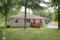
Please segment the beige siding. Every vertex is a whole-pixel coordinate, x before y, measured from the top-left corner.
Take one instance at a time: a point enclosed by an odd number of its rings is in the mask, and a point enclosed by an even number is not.
[[[10,19],[8,23],[11,27],[24,27],[24,19],[18,19],[18,23],[15,22],[16,19]],[[30,23],[27,23],[27,27],[30,27]]]
[[[42,19],[43,27],[45,26],[45,19]]]

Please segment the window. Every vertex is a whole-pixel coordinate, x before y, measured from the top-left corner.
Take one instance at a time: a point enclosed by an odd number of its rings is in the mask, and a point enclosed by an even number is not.
[[[18,23],[18,19],[17,20],[16,18],[15,23]]]
[[[30,19],[27,19],[26,22],[30,22]]]

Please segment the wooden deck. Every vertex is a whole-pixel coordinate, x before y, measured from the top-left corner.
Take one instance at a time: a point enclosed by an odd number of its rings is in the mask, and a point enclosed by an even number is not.
[[[44,27],[43,26],[43,24],[39,22],[38,23],[34,22],[31,22],[31,27],[38,28]]]

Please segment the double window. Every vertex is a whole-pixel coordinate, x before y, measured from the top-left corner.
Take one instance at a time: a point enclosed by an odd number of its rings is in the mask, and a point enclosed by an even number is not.
[[[26,19],[26,22],[30,22],[30,19]]]

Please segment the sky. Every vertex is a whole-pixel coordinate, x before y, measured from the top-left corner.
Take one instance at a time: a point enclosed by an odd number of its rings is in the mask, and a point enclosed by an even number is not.
[[[26,10],[27,10],[27,13],[33,14],[33,13],[32,9],[27,8]],[[20,10],[22,12],[24,12],[25,11],[25,7],[23,5]]]
[[[51,2],[51,0],[43,0],[46,2]]]

